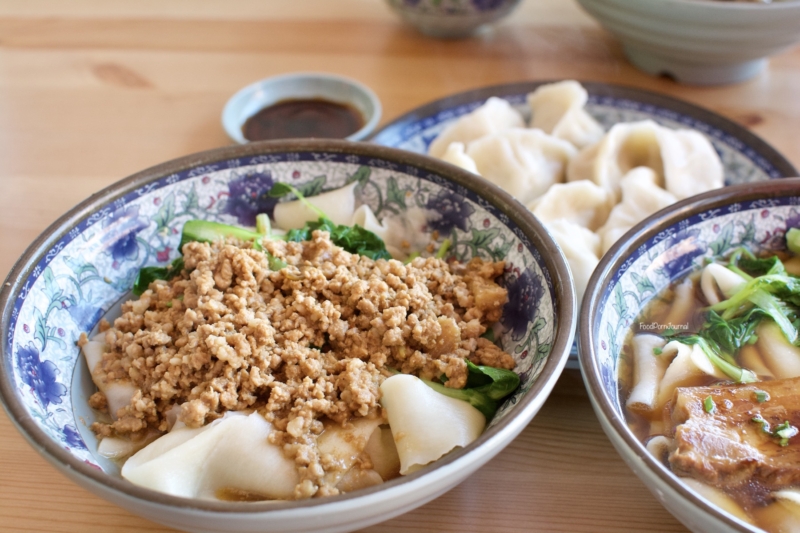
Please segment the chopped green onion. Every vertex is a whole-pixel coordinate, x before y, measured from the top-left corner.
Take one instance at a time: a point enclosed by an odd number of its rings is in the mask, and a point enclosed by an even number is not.
[[[788,248],[792,253],[796,254],[800,254],[800,229],[796,228],[791,228],[785,233]]]
[[[256,229],[257,233],[264,235],[269,235],[271,232],[271,224],[269,218],[267,214],[261,213],[256,216]]]
[[[662,355],[663,353],[663,349],[659,347],[654,347],[653,350],[653,354],[656,356]]]
[[[799,430],[795,427],[790,425],[789,421],[785,421],[784,423],[779,425],[775,428],[773,432],[773,436],[779,439],[780,446],[787,446],[789,439],[797,435]]]
[[[704,399],[703,404],[705,412],[709,413],[713,413],[714,412],[716,407],[714,402],[711,396],[708,396]]]
[[[278,271],[286,267],[287,263],[280,259],[265,251],[267,257],[270,270],[274,271]]]
[[[416,258],[420,256],[420,252],[413,252],[404,260],[404,264],[408,264],[410,263]]]
[[[769,394],[766,392],[761,390],[757,390],[753,392],[755,397],[756,402],[761,403],[762,403],[769,400],[770,398]]]
[[[438,259],[443,259],[450,247],[453,242],[448,238],[442,242],[440,247],[435,256]]]
[[[759,415],[756,415],[751,421],[760,425],[762,431],[777,439],[780,446],[787,446],[790,438],[794,437],[800,433],[797,428],[793,426],[787,421],[775,427],[772,431],[768,422]]]
[[[766,433],[771,434],[770,425],[761,415],[757,415],[751,419],[753,423],[759,424],[762,431]]]

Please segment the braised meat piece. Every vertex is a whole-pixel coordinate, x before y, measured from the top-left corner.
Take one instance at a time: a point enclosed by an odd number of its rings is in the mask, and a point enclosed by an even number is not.
[[[722,385],[703,387],[677,388],[673,402],[672,419],[676,447],[668,457],[674,471],[679,475],[689,476],[721,488],[735,488],[744,484],[757,485],[772,491],[800,483],[800,436],[795,436],[800,425],[800,377],[742,385]]]

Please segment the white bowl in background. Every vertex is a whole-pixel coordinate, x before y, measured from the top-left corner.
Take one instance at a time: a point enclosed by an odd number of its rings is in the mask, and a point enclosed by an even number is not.
[[[628,58],[638,68],[652,75],[668,75],[680,82],[701,85],[711,85],[741,82],[752,77],[765,68],[768,58],[800,41],[800,1],[792,0],[768,4],[733,2],[714,0],[578,0],[582,7],[602,25],[621,40]]]
[[[423,34],[431,37],[447,39],[462,38],[475,34],[485,28],[490,24],[510,14],[516,7],[520,0],[387,0],[388,6],[405,21]]]
[[[357,142],[369,136],[378,124],[382,113],[381,103],[376,94],[368,87],[357,81],[342,76],[324,73],[300,72],[266,78],[253,83],[241,89],[230,98],[223,109],[222,118],[222,125],[230,138],[240,144],[251,142],[244,137],[242,128],[247,119],[266,107],[287,99],[308,99],[319,98],[338,103],[353,106],[362,116],[365,125],[345,139]]]

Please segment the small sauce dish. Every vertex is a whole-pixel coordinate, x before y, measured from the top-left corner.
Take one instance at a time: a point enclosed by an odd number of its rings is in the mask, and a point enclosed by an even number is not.
[[[324,73],[292,73],[263,79],[245,87],[232,96],[225,105],[222,115],[222,124],[229,137],[241,145],[256,140],[305,137],[330,138],[341,138],[353,141],[363,140],[376,128],[381,116],[381,103],[373,91],[357,81],[341,76]]]

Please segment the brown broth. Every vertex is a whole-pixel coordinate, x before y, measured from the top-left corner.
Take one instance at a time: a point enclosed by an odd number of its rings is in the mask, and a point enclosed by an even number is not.
[[[634,357],[632,342],[633,336],[641,333],[661,335],[664,330],[654,329],[642,325],[662,323],[668,315],[675,301],[677,281],[651,299],[637,318],[626,336],[621,352],[618,366],[619,396],[621,402],[624,406],[633,386]],[[767,490],[753,483],[747,483],[734,489],[722,491],[735,501],[756,525],[768,531],[783,530],[775,524],[800,523],[800,516],[791,514],[784,505],[777,503]],[[668,402],[663,413],[654,413],[654,418],[650,419],[625,408],[625,417],[628,427],[641,442],[646,444],[649,439],[658,434],[670,436],[671,420],[671,402]],[[687,332],[697,332],[705,321],[706,309],[708,305],[699,286],[700,271],[691,275],[694,285],[694,300],[688,323]],[[720,381],[716,377],[709,376],[705,383],[697,383],[697,386],[711,385]],[[785,260],[788,255],[777,253],[781,260]],[[665,431],[652,431],[661,427]],[[798,268],[800,271],[800,260],[798,260]]]

